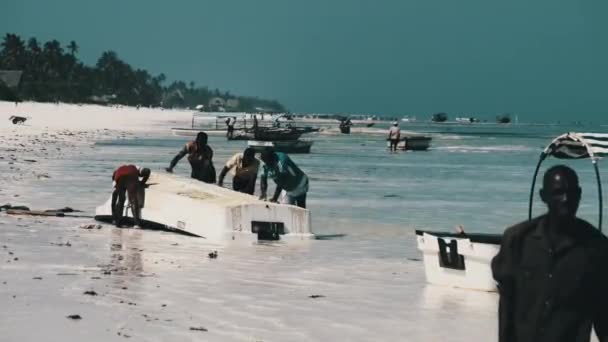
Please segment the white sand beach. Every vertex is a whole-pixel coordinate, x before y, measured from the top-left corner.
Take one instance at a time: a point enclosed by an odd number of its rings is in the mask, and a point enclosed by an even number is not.
[[[135,341],[493,341],[497,337],[496,294],[426,285],[413,234],[394,235],[393,239],[400,253],[387,253],[375,245],[379,234],[348,242],[339,240],[313,241],[298,244],[212,245],[202,239],[148,230],[119,229],[106,225],[99,226],[90,218],[59,218],[12,216],[1,213],[0,221],[0,341],[107,341],[128,339]],[[33,209],[51,209],[69,206],[89,215],[110,195],[110,174],[115,166],[105,158],[136,162],[141,155],[154,156],[155,150],[128,148],[119,151],[93,144],[97,140],[168,136],[170,127],[189,125],[192,112],[76,105],[0,102],[0,204],[26,205]],[[12,114],[29,117],[24,125],[13,125],[8,119]],[[167,163],[171,155],[166,153],[158,157],[159,163]],[[207,253],[218,250],[218,259],[208,259]]]

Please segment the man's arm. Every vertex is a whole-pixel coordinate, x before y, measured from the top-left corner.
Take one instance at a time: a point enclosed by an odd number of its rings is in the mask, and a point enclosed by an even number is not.
[[[220,186],[223,186],[223,181],[227,173],[227,172],[231,169],[226,166],[224,166],[219,175],[218,179],[218,183],[216,183]]]
[[[492,260],[491,265],[493,276],[498,283],[499,297],[498,318],[499,322],[498,326],[499,342],[508,342],[513,341],[513,315],[515,295],[514,291],[513,274],[513,255],[511,249],[510,239],[505,233],[500,251]]]
[[[267,197],[267,180],[268,176],[266,171],[265,170],[262,174],[260,182],[260,188],[261,192],[260,199],[265,200]]]
[[[608,342],[608,314],[605,312],[608,304],[608,295],[606,291],[608,284],[608,276],[605,272],[601,272],[599,283],[597,287],[597,295],[598,299],[596,302],[594,322],[594,329],[599,341],[602,342]],[[604,256],[600,258],[601,262],[598,270],[602,270],[608,260],[608,254],[604,252]]]
[[[278,185],[277,185],[273,196],[271,200],[269,201],[273,202],[277,202],[278,199],[282,190],[284,190]]]
[[[186,144],[179,153],[174,157],[170,163],[169,169],[168,167],[166,170],[166,171],[171,172],[176,165],[188,152],[188,149]]]

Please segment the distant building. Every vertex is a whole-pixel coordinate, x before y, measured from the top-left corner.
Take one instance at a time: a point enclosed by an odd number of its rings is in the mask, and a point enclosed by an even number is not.
[[[0,82],[9,88],[13,88],[13,89],[18,87],[20,83],[22,74],[23,72],[20,70],[0,70]]]
[[[230,110],[234,110],[238,108],[240,103],[238,99],[228,99],[225,104],[226,108]]]
[[[209,100],[208,110],[211,111],[225,111],[226,102],[223,98],[219,97],[214,97]]]

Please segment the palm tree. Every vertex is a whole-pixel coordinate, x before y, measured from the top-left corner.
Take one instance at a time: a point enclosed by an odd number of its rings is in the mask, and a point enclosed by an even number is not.
[[[24,42],[20,37],[15,34],[6,33],[4,40],[1,45],[2,47],[2,51],[0,51],[0,64],[3,68],[10,69],[23,69],[25,65],[25,59],[24,59],[26,51]]]
[[[70,53],[73,57],[78,51],[79,47],[76,43],[76,42],[72,40],[68,45],[67,48],[70,52]]]

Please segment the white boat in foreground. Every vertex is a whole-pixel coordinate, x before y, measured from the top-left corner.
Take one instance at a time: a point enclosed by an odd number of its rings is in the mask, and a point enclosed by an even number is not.
[[[491,262],[495,255],[499,252],[503,234],[475,234],[436,232],[416,230],[418,249],[423,253],[425,273],[428,282],[433,284],[489,291],[496,291],[497,287],[492,275]],[[602,230],[603,206],[603,196],[599,169],[597,163],[600,158],[608,156],[608,134],[602,133],[579,133],[569,132],[556,137],[542,152],[536,166],[530,191],[530,197],[528,211],[528,220],[532,220],[533,199],[536,180],[542,162],[549,156],[561,159],[578,159],[587,158],[591,159],[596,176],[598,191],[598,229]]]
[[[422,252],[427,282],[432,284],[487,291],[496,291],[497,287],[492,275],[491,266],[491,260],[498,252],[500,248],[501,235],[487,234],[455,234],[439,232],[431,232],[416,230],[418,249]]]
[[[259,200],[255,197],[195,180],[161,172],[152,172],[145,194],[145,203],[141,213],[142,225],[181,231],[216,242],[223,242],[231,240],[245,240],[249,241],[266,240],[294,240],[315,239],[311,229],[311,222],[309,210],[290,205],[272,203]],[[106,222],[111,222],[111,198],[102,205],[97,208],[95,219]],[[125,209],[128,217],[132,217],[130,211]]]

